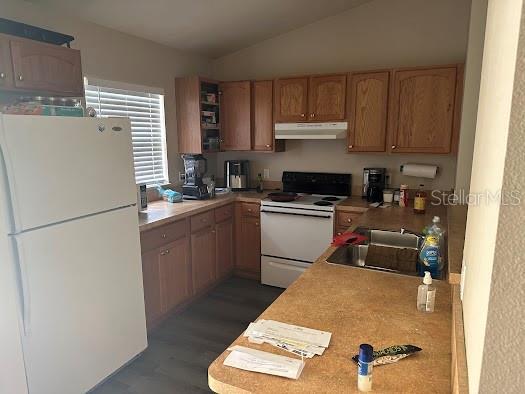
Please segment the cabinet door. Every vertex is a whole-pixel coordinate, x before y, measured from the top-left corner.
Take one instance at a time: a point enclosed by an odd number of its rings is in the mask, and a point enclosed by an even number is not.
[[[307,76],[302,78],[295,78],[277,79],[275,83],[274,108],[275,106],[275,122],[298,122],[307,120],[307,102],[308,96],[307,92],[308,88],[308,80]]]
[[[273,113],[273,81],[255,81],[253,85],[253,150],[258,151],[272,151],[274,148],[274,136]]]
[[[80,51],[64,47],[27,40],[20,40],[12,39],[10,43],[15,85],[16,88],[35,91],[43,91],[75,96],[83,96],[83,81],[82,77]]]
[[[7,37],[0,35],[0,88],[12,89],[14,85],[13,84],[13,76],[11,59],[9,43],[9,39]]]
[[[216,251],[215,230],[209,227],[191,234],[192,266],[193,287],[194,293],[197,293],[209,286],[215,281],[216,275]]]
[[[353,74],[350,78],[348,90],[348,116],[349,120],[348,137],[348,152],[384,152],[386,147],[387,117],[388,96],[389,84],[389,71],[384,72],[366,73]]]
[[[191,296],[191,273],[188,249],[188,238],[184,237],[168,244],[160,250],[160,283],[162,311],[164,314]]]
[[[456,81],[456,68],[452,67],[411,70],[399,70],[394,73],[393,94],[391,104],[391,115],[390,128],[391,152],[438,153],[450,153],[451,145],[453,127]]]
[[[251,90],[249,81],[242,81],[240,82],[225,82],[220,84],[221,100],[220,110],[221,112],[221,150],[251,150]]]
[[[144,289],[144,295],[146,319],[148,330],[162,314],[160,283],[160,275],[159,250],[155,249],[142,254],[143,285]]]
[[[345,116],[346,82],[346,75],[331,75],[329,76],[316,76],[310,78],[308,90],[309,94],[308,103],[308,120],[313,121],[334,121],[343,120]]]
[[[231,218],[216,224],[216,248],[217,262],[216,266],[218,278],[222,278],[228,275],[232,271],[233,267],[233,219]]]
[[[237,241],[240,243],[238,249],[239,253],[236,266],[241,270],[257,274],[260,273],[261,246],[260,245],[261,241],[260,226],[260,219],[255,217],[242,217],[240,220],[240,229]]]

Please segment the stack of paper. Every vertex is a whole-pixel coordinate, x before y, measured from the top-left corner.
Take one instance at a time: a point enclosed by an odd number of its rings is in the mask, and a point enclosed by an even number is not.
[[[232,352],[224,360],[224,365],[250,371],[269,374],[294,379],[298,379],[305,365],[304,361],[261,351],[240,346],[234,346],[228,349]]]
[[[331,338],[331,333],[289,324],[271,320],[264,320],[262,319],[254,323],[251,323],[243,335],[251,342],[256,343],[267,343],[293,353],[302,357],[312,358],[315,355],[322,355],[324,351],[328,346]]]

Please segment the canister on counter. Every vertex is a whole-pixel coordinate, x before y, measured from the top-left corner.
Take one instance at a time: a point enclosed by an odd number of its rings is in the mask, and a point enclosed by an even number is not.
[[[400,207],[408,207],[409,194],[408,185],[406,184],[401,184],[400,188],[400,192],[399,203]]]

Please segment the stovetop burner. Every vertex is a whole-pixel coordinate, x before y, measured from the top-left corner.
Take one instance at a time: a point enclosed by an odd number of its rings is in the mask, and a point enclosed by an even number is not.
[[[328,196],[321,199],[324,201],[330,201],[334,202],[335,201],[339,201],[340,199],[340,198],[332,196]]]
[[[332,206],[333,204],[332,202],[328,201],[327,202],[324,198],[323,200],[317,201],[313,203],[314,205],[321,206]]]

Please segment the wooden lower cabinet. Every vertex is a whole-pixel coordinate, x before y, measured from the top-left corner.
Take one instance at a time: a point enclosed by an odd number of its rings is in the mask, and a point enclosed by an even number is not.
[[[334,235],[337,236],[342,234],[347,231],[350,227],[354,226],[361,216],[363,212],[355,211],[342,211],[336,210],[336,214],[334,226]]]
[[[159,250],[156,249],[142,253],[142,260],[143,282],[145,307],[146,321],[148,330],[160,319],[162,315],[161,296],[160,277]]]
[[[255,213],[253,206],[259,206],[256,204],[240,203],[237,208],[236,239],[236,258],[235,271],[237,275],[259,280],[260,276],[261,244],[261,240],[260,219],[258,209]]]
[[[210,226],[196,232],[192,233],[191,238],[192,262],[192,267],[193,287],[194,293],[198,293],[213,284],[216,278],[216,232],[214,227]]]
[[[192,296],[191,279],[191,268],[189,256],[189,250],[188,239],[185,237],[168,244],[165,248],[161,249],[159,261],[161,304],[162,313],[166,313],[187,299]]]
[[[233,217],[216,224],[216,268],[217,278],[223,278],[229,275],[233,269],[234,262],[233,233]]]

